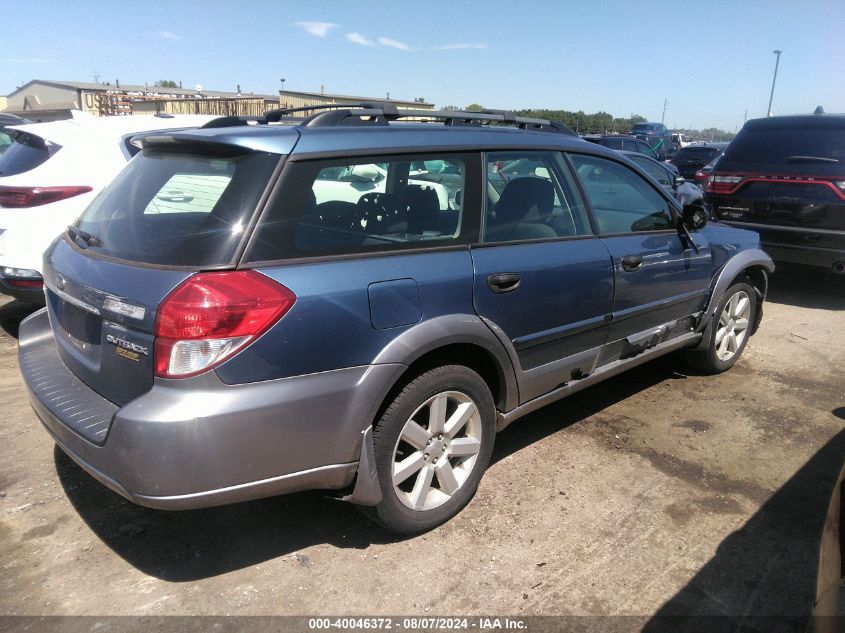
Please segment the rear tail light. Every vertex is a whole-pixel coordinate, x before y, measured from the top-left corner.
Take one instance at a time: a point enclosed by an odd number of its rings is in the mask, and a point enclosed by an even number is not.
[[[287,313],[296,301],[296,296],[287,288],[258,272],[246,270],[196,274],[175,288],[160,304],[156,318],[155,375],[165,378],[185,378],[210,370],[250,344]]]
[[[39,289],[43,287],[43,279],[41,275],[38,271],[29,269],[23,269],[11,267],[1,267],[0,272],[5,283],[11,286],[21,288]]]
[[[738,175],[711,175],[708,179],[705,190],[710,193],[732,193],[736,190],[743,179],[743,177]]]
[[[0,207],[13,208],[22,208],[38,206],[69,198],[92,191],[91,186],[68,186],[46,187],[22,187],[0,186]]]

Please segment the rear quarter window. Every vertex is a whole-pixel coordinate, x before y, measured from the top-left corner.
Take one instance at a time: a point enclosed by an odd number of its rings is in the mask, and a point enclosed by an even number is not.
[[[8,144],[0,155],[0,177],[9,176],[27,172],[37,167],[45,162],[60,149],[59,145],[49,143],[39,136],[19,131],[9,130],[1,130],[0,136],[7,136]],[[0,147],[5,141],[0,137]]]

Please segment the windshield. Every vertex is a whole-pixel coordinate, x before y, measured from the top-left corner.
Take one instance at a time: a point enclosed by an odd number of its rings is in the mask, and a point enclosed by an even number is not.
[[[23,132],[4,128],[0,133],[0,146],[8,140],[8,144],[4,150],[0,147],[0,176],[10,176],[26,172],[42,164],[61,147],[54,144],[49,144],[41,137]]]
[[[150,152],[146,151],[132,160],[116,179],[96,198],[76,223],[76,230],[68,231],[69,238],[82,248],[120,259],[150,264],[197,267],[223,265],[231,262],[273,170],[280,157],[276,154],[254,153],[230,157]]]

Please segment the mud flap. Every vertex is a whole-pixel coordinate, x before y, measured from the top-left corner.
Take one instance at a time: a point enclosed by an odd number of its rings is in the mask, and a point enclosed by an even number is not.
[[[351,494],[345,496],[340,500],[359,505],[368,506],[376,505],[383,499],[376,470],[372,433],[372,427],[368,427],[362,434],[362,448],[354,487]]]

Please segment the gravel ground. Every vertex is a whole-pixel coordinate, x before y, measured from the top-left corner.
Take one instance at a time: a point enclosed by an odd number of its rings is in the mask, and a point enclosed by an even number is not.
[[[524,418],[499,435],[493,461],[472,504],[451,522],[425,535],[401,540],[375,526],[350,506],[310,493],[206,510],[168,513],[134,506],[92,480],[57,449],[28,406],[17,365],[15,336],[26,307],[8,300],[0,308],[0,432],[5,439],[0,476],[0,614],[38,615],[301,614],[535,614],[652,616],[656,614],[805,615],[814,594],[819,537],[831,488],[845,457],[845,278],[789,270],[776,274],[761,329],[734,370],[714,378],[688,373],[674,356],[655,361]]]

